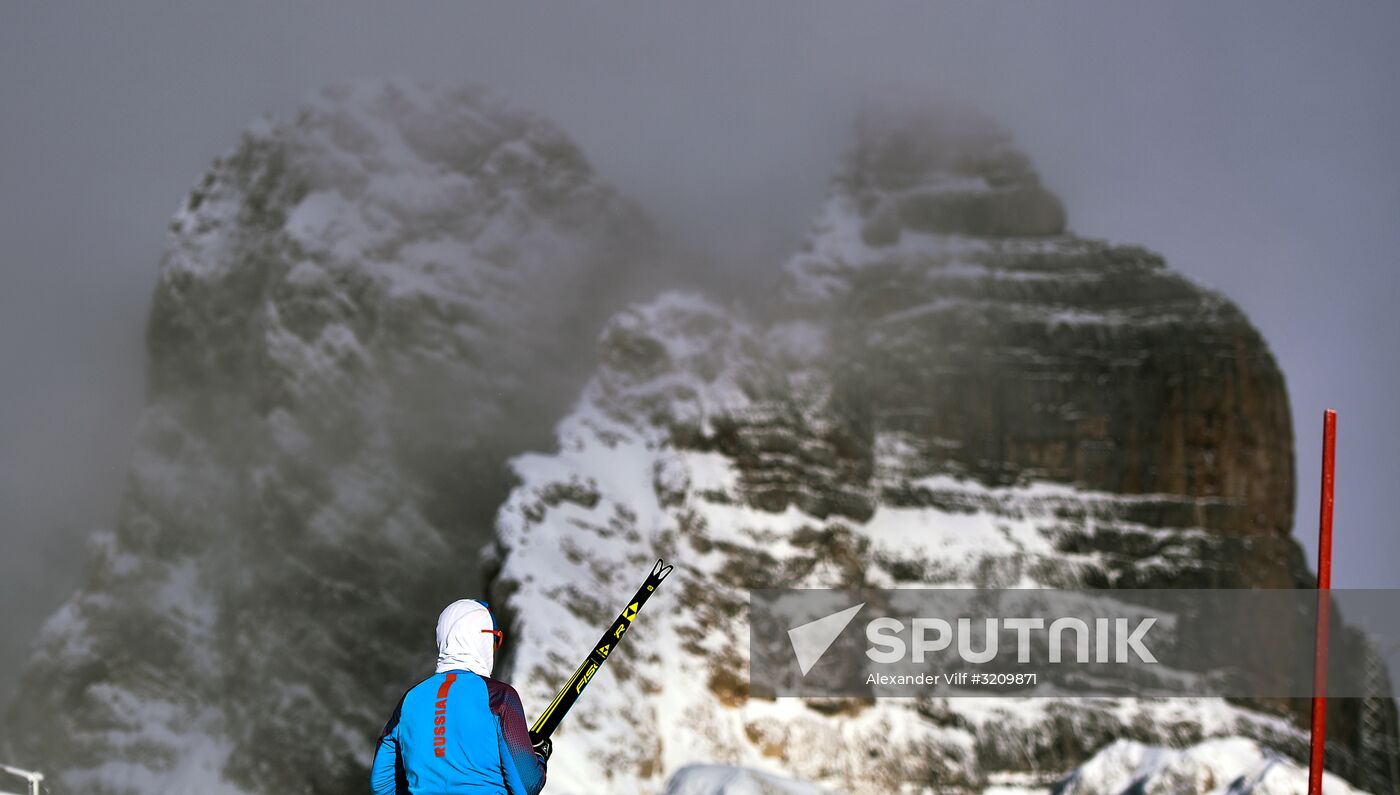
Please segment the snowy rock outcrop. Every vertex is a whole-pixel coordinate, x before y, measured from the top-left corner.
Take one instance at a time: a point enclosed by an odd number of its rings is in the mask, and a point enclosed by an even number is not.
[[[148,328],[149,390],[126,495],[114,528],[96,539],[88,583],[47,623],[7,724],[24,730],[11,739],[23,763],[57,774],[56,788],[72,793],[337,793],[363,790],[375,730],[402,691],[431,662],[432,622],[441,606],[480,585],[474,570],[494,512],[508,490],[502,460],[540,443],[586,377],[597,329],[642,274],[632,264],[652,257],[648,219],[595,176],[581,152],[560,129],[481,90],[367,84],[328,90],[286,124],[256,124],[191,192],[172,222]]]
[[[558,451],[515,459],[521,482],[497,518],[499,570],[492,591],[512,625],[509,664],[527,705],[547,701],[657,556],[678,565],[624,649],[590,685],[587,710],[571,716],[557,735],[550,787],[560,794],[662,791],[669,776],[697,762],[730,765],[849,793],[1009,791],[1000,780],[1054,780],[1117,739],[1175,748],[1217,737],[1245,736],[1298,756],[1305,744],[1283,704],[1263,713],[1219,700],[894,699],[807,701],[749,696],[747,592],[759,587],[1298,587],[1309,577],[1292,539],[1292,433],[1282,376],[1262,339],[1234,304],[1170,271],[1151,252],[1082,239],[1064,231],[1064,212],[1002,132],[986,124],[916,117],[876,118],[865,125],[804,250],[787,263],[781,297],[769,316],[755,320],[696,296],[672,293],[618,314],[601,336],[599,370],[557,432]]]
[[[1151,747],[1130,741],[1118,741],[1106,747],[1054,789],[1054,795],[1300,795],[1307,791],[1307,769],[1246,739],[1235,738],[1208,741],[1180,750]],[[1330,795],[1355,795],[1360,792],[1332,773],[1324,773],[1322,790]]]
[[[1006,134],[989,122],[906,116],[868,118],[804,249],[785,270],[790,315],[815,321],[830,337],[841,383],[862,383],[860,408],[883,433],[909,446],[911,474],[946,473],[995,485],[1038,479],[1120,494],[1170,496],[1141,519],[1153,526],[1199,527],[1226,536],[1264,542],[1291,532],[1294,485],[1290,416],[1282,375],[1261,336],[1232,302],[1166,269],[1161,257],[1140,248],[1107,244],[1066,233],[1064,213]],[[1297,550],[1290,541],[1241,577],[1240,584],[1294,587],[1307,575],[1301,559],[1277,557]]]
[[[692,765],[679,770],[671,779],[665,791],[665,795],[828,795],[824,791],[809,785],[745,769],[718,765]]]
[[[701,298],[670,294],[616,317],[603,336],[600,371],[559,431],[559,452],[517,458],[522,483],[502,511],[498,526],[503,563],[492,592],[510,625],[512,677],[527,704],[546,703],[586,649],[657,556],[678,565],[608,668],[589,685],[587,709],[571,715],[557,735],[550,785],[562,794],[658,791],[668,775],[689,763],[717,762],[799,779],[848,793],[889,793],[911,786],[941,792],[981,792],[995,771],[1062,773],[1121,735],[1164,745],[1242,733],[1301,748],[1301,737],[1286,721],[1215,701],[1057,701],[1050,699],[943,699],[810,702],[749,697],[747,590],[758,587],[1077,585],[1112,573],[1115,556],[1066,546],[1066,537],[1147,530],[1130,517],[1135,500],[1043,482],[998,488],[941,474],[908,478],[908,448],[888,441],[859,439],[833,410],[830,380],[794,362],[792,329],[765,332]],[[896,494],[914,493],[917,501],[882,496],[881,483]],[[868,460],[842,460],[848,450],[867,450]]]

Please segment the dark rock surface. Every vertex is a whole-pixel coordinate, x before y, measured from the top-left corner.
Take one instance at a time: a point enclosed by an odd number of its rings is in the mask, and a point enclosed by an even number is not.
[[[837,391],[846,396],[845,411],[861,416],[865,436],[898,433],[916,446],[907,475],[953,474],[998,486],[1036,478],[1123,495],[1173,495],[1194,500],[1195,508],[1148,524],[1200,527],[1229,536],[1289,537],[1294,493],[1292,433],[1284,379],[1266,344],[1241,311],[1226,299],[1167,269],[1161,257],[1140,248],[1111,245],[1063,233],[1063,212],[1004,134],[986,122],[947,122],[916,116],[869,121],[833,192],[828,209],[848,216],[819,230],[810,248],[789,266],[787,287],[797,315],[830,317],[834,322]],[[864,230],[910,196],[938,196],[940,203],[1001,220],[946,229],[903,220],[893,238],[871,245],[863,232],[858,246],[848,239],[852,227]],[[1295,586],[1305,581],[1306,572],[1282,560],[1277,567],[1248,574],[1241,585]],[[1055,212],[1026,210],[1026,203],[1057,208]],[[1040,214],[1057,214],[1058,223],[1040,224]],[[1033,197],[1003,202],[1004,195]]]

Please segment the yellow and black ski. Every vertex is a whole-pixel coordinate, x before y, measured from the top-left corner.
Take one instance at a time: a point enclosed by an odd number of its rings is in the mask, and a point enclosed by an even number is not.
[[[582,663],[536,721],[530,730],[531,741],[536,744],[551,735],[588,684],[616,647],[650,596],[672,570],[673,566],[665,565],[663,561],[659,559],[645,582],[609,629],[594,646]]]

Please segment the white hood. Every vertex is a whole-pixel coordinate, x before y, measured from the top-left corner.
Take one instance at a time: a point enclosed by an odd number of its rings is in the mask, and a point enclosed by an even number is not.
[[[464,670],[489,677],[493,671],[495,646],[494,636],[489,631],[495,629],[493,619],[488,608],[476,600],[464,599],[454,602],[441,612],[437,625],[436,634],[438,650],[437,673],[452,670]]]

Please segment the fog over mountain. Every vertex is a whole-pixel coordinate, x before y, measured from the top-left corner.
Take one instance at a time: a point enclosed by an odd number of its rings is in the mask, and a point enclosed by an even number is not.
[[[1298,533],[1309,550],[1316,505],[1317,418],[1324,404],[1341,409],[1337,585],[1395,586],[1391,474],[1400,469],[1400,436],[1389,404],[1397,386],[1394,252],[1400,249],[1399,108],[1386,89],[1399,64],[1392,43],[1400,18],[1395,6],[1358,4],[1342,10],[1178,3],[1154,9],[1098,4],[939,6],[917,9],[898,4],[698,5],[690,9],[613,6],[429,7],[243,5],[237,8],[97,7],[53,3],[0,9],[0,373],[0,544],[0,695],[11,691],[40,623],[83,581],[88,538],[118,521],[142,405],[160,385],[148,383],[144,338],[168,223],[200,176],[259,114],[290,120],[303,96],[362,75],[477,83],[553,120],[587,156],[593,170],[655,223],[675,285],[763,305],[819,210],[859,109],[888,100],[969,103],[1005,124],[1067,209],[1072,232],[1147,246],[1163,254],[1175,269],[1232,297],[1258,327],[1287,379],[1296,438]]]
[[[895,699],[780,701],[749,693],[744,610],[750,589],[776,587],[1306,587],[1312,580],[1291,530],[1293,438],[1284,379],[1266,341],[1230,300],[1175,273],[1152,251],[1073,235],[1066,210],[1004,127],[971,109],[882,103],[860,113],[808,234],[780,266],[768,303],[747,305],[688,291],[650,217],[598,174],[565,129],[478,86],[364,80],[324,88],[286,121],[256,120],[193,186],[171,221],[146,331],[147,387],[125,491],[113,525],[91,537],[85,580],[43,626],[6,716],[3,755],[46,771],[62,791],[114,795],[339,793],[363,786],[378,712],[425,667],[428,618],[463,592],[486,596],[512,643],[496,669],[534,705],[544,704],[572,666],[562,649],[579,648],[626,593],[620,573],[662,556],[677,562],[673,603],[649,618],[647,644],[618,657],[588,694],[589,708],[559,732],[550,785],[561,793],[694,791],[693,765],[726,765],[735,776],[780,776],[854,795],[923,787],[967,793],[1043,792],[1050,785],[1091,788],[1123,772],[1121,738],[1150,749],[1233,740],[1221,770],[1245,776],[1268,748],[1293,780],[1305,747],[1300,704],[1259,700]],[[1332,768],[1367,791],[1386,789],[1393,702],[1337,702]],[[1238,627],[1228,648],[1249,648],[1256,627]]]

